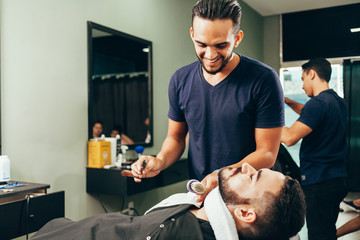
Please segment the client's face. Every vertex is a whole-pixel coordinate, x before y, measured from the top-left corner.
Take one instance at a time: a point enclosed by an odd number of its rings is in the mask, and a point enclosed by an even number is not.
[[[262,169],[257,171],[247,163],[244,163],[241,168],[224,168],[220,170],[219,175],[219,188],[223,198],[226,203],[231,202],[235,202],[241,199],[258,198],[262,196],[265,191],[270,192],[276,195],[279,193],[284,183],[285,177],[282,173],[274,171],[267,169]]]

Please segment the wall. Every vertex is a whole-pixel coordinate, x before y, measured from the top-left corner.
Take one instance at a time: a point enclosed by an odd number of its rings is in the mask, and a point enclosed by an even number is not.
[[[264,62],[273,68],[279,73],[280,67],[280,15],[275,15],[273,16],[265,17],[264,20],[264,40],[263,38],[264,44]]]
[[[264,47],[263,43],[264,39],[264,18],[252,9],[242,1],[238,1],[241,5],[242,9],[242,13],[241,24],[240,29],[244,32],[244,36],[242,41],[238,47],[235,51],[242,54],[256,59],[263,62],[264,56]]]
[[[177,68],[196,60],[192,43],[189,36],[191,9],[197,0],[141,0],[137,1],[127,0],[31,0],[1,0],[1,49],[1,119],[3,154],[8,154],[11,161],[11,175],[12,179],[43,183],[49,183],[51,187],[50,192],[65,190],[66,217],[76,220],[103,212],[97,198],[85,192],[85,170],[87,158],[87,141],[88,137],[87,114],[87,20],[91,21],[149,40],[153,42],[154,114],[154,147],[145,150],[147,154],[155,154],[160,150],[162,142],[166,135],[168,101],[167,96],[167,89],[170,76]],[[263,18],[243,3],[242,28],[245,32],[245,37],[237,51],[262,61],[263,55]],[[111,196],[101,196],[107,208],[112,211],[120,210],[123,201],[134,201],[137,209],[141,212],[172,193],[186,190],[184,182],[167,187],[122,199]]]

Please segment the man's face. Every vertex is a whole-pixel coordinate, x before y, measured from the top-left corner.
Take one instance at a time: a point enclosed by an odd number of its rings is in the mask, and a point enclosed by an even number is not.
[[[231,19],[219,20],[215,20],[213,21],[199,17],[195,17],[193,21],[193,27],[189,30],[195,47],[195,51],[197,56],[201,63],[204,70],[210,74],[215,74],[219,72],[226,67],[227,63],[232,59],[233,55],[233,49],[238,46],[240,42],[242,37],[242,33],[240,30],[238,34],[233,34],[233,23]]]
[[[225,203],[227,198],[234,199],[241,198],[239,199],[257,198],[261,198],[266,191],[274,194],[278,195],[284,184],[285,177],[282,173],[270,170],[265,168],[257,171],[247,163],[244,163],[241,168],[223,168],[219,173],[219,187],[225,196],[223,196]]]
[[[302,73],[303,87],[303,89],[307,95],[307,96],[312,97],[313,95],[313,91],[311,85],[311,81],[310,72],[306,73],[304,70]],[[312,71],[311,69],[310,71]]]
[[[103,129],[102,125],[99,123],[95,123],[93,127],[93,136],[100,137],[101,132],[102,134]]]
[[[117,135],[120,135],[118,131],[116,130],[112,130],[111,135],[112,138],[116,138]]]

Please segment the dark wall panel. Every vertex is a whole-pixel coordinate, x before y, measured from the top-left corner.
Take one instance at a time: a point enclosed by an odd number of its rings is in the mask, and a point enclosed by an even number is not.
[[[282,40],[283,62],[289,61],[304,60],[316,57],[332,58],[354,56],[360,56],[360,32],[352,33],[349,28],[356,28],[360,27],[360,3],[341,6],[293,13],[282,14]]]
[[[345,99],[348,105],[349,114],[348,135],[348,145],[349,149],[347,158],[346,163],[348,174],[348,182],[350,191],[360,191],[360,61],[355,62],[345,61],[343,75],[344,73],[344,87]]]

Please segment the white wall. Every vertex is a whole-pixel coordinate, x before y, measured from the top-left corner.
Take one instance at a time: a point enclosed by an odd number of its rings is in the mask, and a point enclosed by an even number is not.
[[[11,179],[51,184],[50,192],[65,190],[66,217],[76,220],[102,212],[101,206],[93,196],[87,194],[85,188],[85,169],[87,162],[88,121],[87,116],[87,20],[91,21],[149,40],[153,42],[154,114],[155,147],[145,150],[150,154],[157,154],[166,135],[168,101],[167,96],[168,82],[172,73],[179,67],[196,60],[192,43],[189,36],[191,9],[197,0],[30,0],[1,0],[0,10],[1,38],[1,119],[3,154],[8,154],[11,161]],[[244,4],[243,23],[247,22],[248,36],[242,44],[249,43],[250,47],[240,47],[246,55],[262,60],[263,53],[262,32],[262,18]],[[186,188],[181,183],[145,193],[140,197],[132,198],[145,208],[167,195]],[[108,196],[105,200],[112,209],[119,208],[119,199]]]

